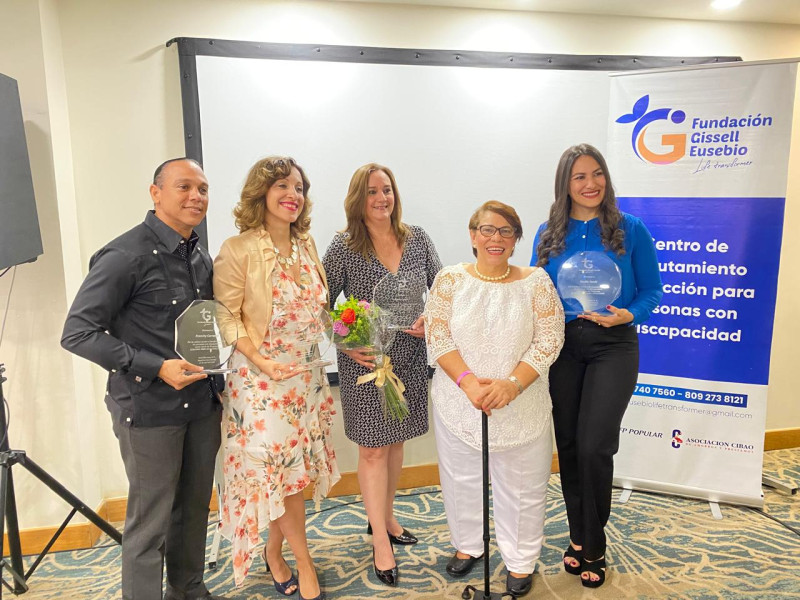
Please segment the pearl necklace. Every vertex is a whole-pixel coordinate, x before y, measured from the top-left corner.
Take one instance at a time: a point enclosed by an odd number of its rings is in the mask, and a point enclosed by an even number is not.
[[[478,270],[477,263],[475,263],[474,268],[475,272],[480,279],[487,281],[500,281],[508,277],[511,271],[511,267],[509,264],[504,274],[497,276],[491,277],[493,276],[487,276],[483,274]]]
[[[273,246],[277,261],[284,266],[290,267],[294,265],[297,259],[298,255],[298,250],[297,243],[293,237],[291,240],[291,255],[287,257],[282,256],[277,246]]]

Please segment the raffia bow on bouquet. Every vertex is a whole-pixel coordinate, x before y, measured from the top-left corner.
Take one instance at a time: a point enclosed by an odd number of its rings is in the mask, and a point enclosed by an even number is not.
[[[330,314],[333,321],[333,341],[338,349],[349,349],[368,348],[375,352],[375,370],[356,379],[356,386],[373,382],[380,391],[384,416],[396,420],[403,420],[409,413],[407,402],[404,396],[405,386],[394,372],[390,357],[384,353],[382,340],[386,337],[379,318],[380,308],[363,300],[356,300],[353,296],[337,306]]]

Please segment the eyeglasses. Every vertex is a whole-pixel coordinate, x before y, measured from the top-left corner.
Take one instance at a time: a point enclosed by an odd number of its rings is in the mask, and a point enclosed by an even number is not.
[[[502,238],[511,238],[515,236],[515,231],[513,227],[507,226],[502,227],[498,228],[492,225],[480,225],[477,229],[483,236],[488,238],[493,236],[498,230]]]

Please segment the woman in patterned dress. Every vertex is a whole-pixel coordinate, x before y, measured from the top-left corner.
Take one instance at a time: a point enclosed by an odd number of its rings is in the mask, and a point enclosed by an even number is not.
[[[546,495],[552,457],[550,402],[547,375],[563,344],[563,308],[553,285],[543,268],[511,266],[508,261],[523,231],[519,218],[513,207],[491,200],[480,207],[469,220],[469,230],[476,262],[445,267],[437,277],[426,304],[425,317],[429,359],[436,367],[431,390],[441,485],[452,543],[456,550],[446,569],[451,576],[464,576],[483,554],[481,488],[482,411],[488,415],[488,439],[495,524],[498,547],[507,569],[507,591],[517,597],[530,592],[535,564],[543,544]]]
[[[428,426],[427,397],[428,393],[423,321],[421,315],[410,329],[398,333],[388,352],[395,372],[406,386],[405,395],[410,413],[403,421],[397,421],[384,417],[378,388],[372,384],[356,385],[356,379],[374,368],[373,356],[360,350],[339,351],[337,357],[345,433],[359,447],[358,478],[373,538],[373,566],[378,579],[388,585],[397,585],[398,572],[391,543],[412,544],[418,541],[396,519],[393,508],[394,498],[403,461],[403,442],[427,432]],[[422,228],[403,224],[400,199],[393,173],[386,167],[372,163],[360,167],[353,175],[345,202],[347,229],[334,237],[323,258],[332,303],[340,293],[372,302],[374,286],[390,272],[423,271],[429,287],[442,265],[432,243]]]
[[[250,568],[255,547],[260,543],[260,530],[270,529],[263,555],[278,591],[288,596],[299,589],[301,598],[319,600],[323,597],[306,541],[303,489],[315,480],[315,500],[326,495],[339,478],[330,430],[333,402],[325,373],[320,369],[297,373],[273,359],[292,349],[305,328],[314,323],[316,314],[328,304],[326,277],[312,239],[308,234],[311,204],[308,198],[309,182],[300,166],[290,157],[267,157],[252,166],[234,212],[240,234],[224,242],[214,265],[214,296],[232,312],[234,319],[221,325],[226,341],[237,340],[231,366],[239,370],[229,376],[223,396],[223,435],[225,490],[222,501],[222,533],[232,541],[235,583],[241,585]],[[299,576],[295,577],[282,555],[282,542],[286,539],[295,558]]]

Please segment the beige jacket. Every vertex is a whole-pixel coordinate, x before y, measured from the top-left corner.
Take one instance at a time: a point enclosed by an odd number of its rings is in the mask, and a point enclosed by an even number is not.
[[[227,343],[231,343],[239,338],[248,337],[256,348],[260,347],[266,335],[272,312],[272,272],[277,261],[271,237],[264,228],[246,231],[225,241],[214,263],[213,280],[214,297],[231,311],[233,319],[220,318],[221,332]],[[313,240],[307,233],[297,241],[305,246],[317,267],[323,283],[327,290],[327,279]]]

